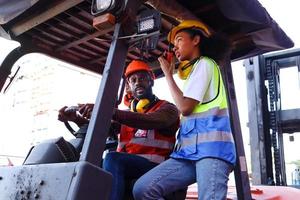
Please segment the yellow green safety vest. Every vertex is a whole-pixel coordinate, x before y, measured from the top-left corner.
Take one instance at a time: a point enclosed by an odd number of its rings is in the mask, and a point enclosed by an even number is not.
[[[207,57],[201,57],[200,60],[208,63],[213,69],[213,76],[211,81],[214,81],[215,90],[216,96],[207,102],[201,102],[197,105],[195,107],[191,115],[181,117],[180,128],[177,137],[176,145],[172,154],[171,155],[172,158],[180,158],[192,160],[198,160],[209,157],[221,159],[233,164],[236,162],[236,153],[230,123],[226,93],[219,67],[213,60]],[[193,67],[192,71],[196,66],[198,62],[196,62]],[[186,81],[187,83],[189,80],[189,76]]]

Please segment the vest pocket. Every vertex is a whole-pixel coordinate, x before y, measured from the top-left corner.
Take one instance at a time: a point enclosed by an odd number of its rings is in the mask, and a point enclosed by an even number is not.
[[[187,120],[183,123],[181,124],[180,131],[181,134],[186,135],[192,131],[194,129],[195,129],[196,120],[194,119],[191,119]]]
[[[196,119],[190,119],[182,123],[180,128],[179,135],[178,147],[176,148],[177,152],[178,153],[185,157],[193,154],[197,153],[197,136],[196,123]]]

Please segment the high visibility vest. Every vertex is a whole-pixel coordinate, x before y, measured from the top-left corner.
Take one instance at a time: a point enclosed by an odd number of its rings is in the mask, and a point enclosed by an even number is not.
[[[133,128],[122,124],[117,150],[119,152],[125,152],[130,154],[134,154],[146,158],[151,161],[156,163],[160,163],[167,159],[172,151],[174,147],[175,141],[175,135],[169,136],[164,135],[159,132],[159,130],[152,129],[150,130],[145,130]],[[160,100],[145,113],[153,112],[159,109],[162,105],[166,103],[166,101]]]
[[[214,84],[209,86],[215,86],[214,90],[216,94],[215,97],[207,102],[201,102],[197,105],[195,107],[191,115],[181,117],[180,128],[177,137],[176,145],[174,151],[170,157],[187,159],[192,160],[198,160],[209,157],[221,159],[233,164],[235,164],[236,158],[236,154],[234,142],[231,129],[225,88],[218,65],[212,60],[206,57],[202,57],[199,59],[204,59],[213,69],[213,75],[212,80]],[[198,62],[194,64],[193,69],[197,64]],[[188,79],[185,81],[189,81],[189,77]]]

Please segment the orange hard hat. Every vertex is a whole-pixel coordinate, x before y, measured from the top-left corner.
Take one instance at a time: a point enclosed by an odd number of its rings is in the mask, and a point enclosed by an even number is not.
[[[149,65],[146,63],[140,60],[132,60],[134,61],[130,62],[126,69],[125,74],[126,79],[130,74],[131,74],[138,71],[145,71],[149,73],[153,79],[155,78],[153,73]]]

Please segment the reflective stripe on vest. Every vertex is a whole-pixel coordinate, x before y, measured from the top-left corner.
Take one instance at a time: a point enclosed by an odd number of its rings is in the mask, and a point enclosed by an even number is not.
[[[155,131],[153,130],[147,130],[147,138],[137,138],[133,137],[130,141],[129,143],[134,144],[139,144],[141,145],[154,147],[168,149],[172,150],[174,146],[174,143],[172,142],[161,140],[155,139]]]
[[[198,144],[208,142],[218,141],[221,142],[234,142],[232,135],[233,134],[231,134],[227,132],[215,131],[216,132],[211,132],[200,134],[195,134],[181,142],[181,148],[184,148],[195,144],[195,141],[197,141],[196,143]]]
[[[199,118],[205,118],[211,116],[220,116],[218,117],[224,116],[228,116],[229,114],[228,115],[228,110],[227,108],[223,109],[219,109],[217,106],[216,108],[212,108],[209,110],[199,113],[193,113],[189,116],[188,117],[182,116],[181,118],[181,122],[182,122],[188,119]]]
[[[216,96],[206,102],[198,104],[194,109],[192,114],[188,116],[183,116],[181,119],[180,129],[177,138],[177,142],[174,151],[170,156],[174,158],[183,158],[193,160],[198,160],[207,157],[214,157],[222,159],[234,164],[236,159],[235,147],[230,125],[230,121],[228,112],[227,99],[224,86],[218,66],[214,61],[206,57],[201,57],[213,68],[213,79],[215,88],[214,88]]]

